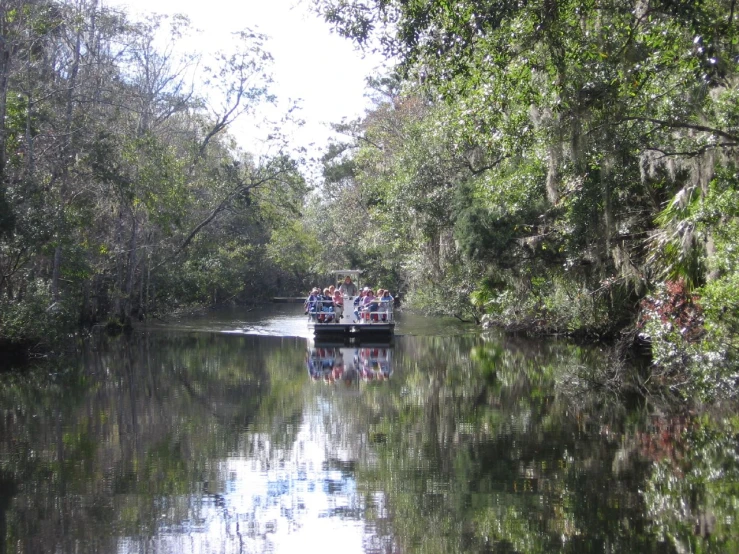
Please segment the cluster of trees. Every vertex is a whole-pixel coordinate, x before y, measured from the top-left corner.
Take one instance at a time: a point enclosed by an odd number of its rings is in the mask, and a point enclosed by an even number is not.
[[[689,366],[696,385],[720,383],[733,391],[739,340],[738,175],[739,117],[737,83],[739,57],[733,0],[564,0],[509,2],[365,0],[313,0],[316,10],[359,47],[382,50],[397,66],[393,73],[371,82],[376,104],[363,118],[336,126],[349,138],[330,147],[324,157],[324,189],[305,203],[307,188],[297,160],[287,155],[277,129],[271,154],[257,157],[241,151],[226,131],[235,119],[273,101],[265,37],[247,30],[234,38],[232,52],[206,57],[179,53],[172,44],[191,30],[185,18],[154,18],[140,24],[91,0],[9,0],[0,7],[0,342],[49,336],[61,320],[126,322],[183,304],[223,302],[276,291],[299,293],[312,274],[342,266],[363,268],[371,282],[403,294],[407,304],[419,309],[537,332],[613,336],[627,328],[649,341],[663,378]]]
[[[36,343],[49,338],[62,322],[128,322],[182,305],[219,303],[231,297],[246,300],[258,290],[299,285],[305,271],[294,264],[283,271],[273,234],[295,219],[308,188],[299,171],[301,160],[289,155],[278,128],[265,153],[258,156],[242,151],[227,130],[237,118],[257,113],[261,106],[276,101],[270,90],[270,56],[263,36],[248,30],[234,35],[230,51],[210,55],[185,53],[174,44],[193,32],[184,17],[154,17],[139,23],[95,0],[5,0],[0,6],[0,342]]]
[[[719,382],[733,389],[739,334],[739,260],[735,245],[739,239],[737,154],[739,145],[738,58],[734,0],[536,0],[529,2],[358,0],[314,0],[315,8],[342,34],[363,48],[380,50],[398,65],[395,73],[373,83],[378,102],[362,119],[340,125],[350,139],[334,146],[324,159],[328,192],[311,207],[320,241],[334,245],[326,255],[374,271],[374,281],[402,290],[415,307],[527,330],[615,337],[625,328],[651,341],[654,358],[666,378],[689,366],[693,385]]]

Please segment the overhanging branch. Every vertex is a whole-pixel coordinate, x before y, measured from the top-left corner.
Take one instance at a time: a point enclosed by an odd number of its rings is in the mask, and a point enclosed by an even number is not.
[[[631,116],[633,117],[624,117],[622,121],[631,121],[648,122],[657,125],[669,128],[674,128],[689,129],[708,133],[728,140],[734,142],[739,142],[739,136],[719,129],[697,124],[674,121],[669,121],[652,118]]]
[[[724,142],[712,145],[706,145],[696,150],[690,151],[668,151],[655,147],[646,148],[646,150],[657,152],[661,154],[661,155],[658,159],[670,157],[694,157],[702,155],[708,150],[739,147],[739,143],[735,142]]]

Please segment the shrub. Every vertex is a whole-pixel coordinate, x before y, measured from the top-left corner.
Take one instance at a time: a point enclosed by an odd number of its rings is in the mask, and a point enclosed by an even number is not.
[[[503,284],[497,283],[492,288],[483,283],[472,298],[476,303],[483,306],[487,315],[484,319],[490,324],[503,326],[513,330],[550,334],[593,335],[600,336],[612,332],[615,322],[605,298],[601,295],[597,294],[584,284],[555,274],[546,274],[528,279],[518,279],[514,282]]]
[[[15,345],[25,345],[30,347],[51,346],[61,338],[64,330],[68,328],[73,321],[70,312],[64,305],[52,302],[52,297],[48,283],[38,279],[31,282],[19,301],[11,301],[6,299],[0,300],[0,343]]]

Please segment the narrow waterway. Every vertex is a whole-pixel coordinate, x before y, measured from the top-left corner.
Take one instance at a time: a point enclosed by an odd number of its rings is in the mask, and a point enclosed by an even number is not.
[[[739,457],[736,416],[672,416],[656,403],[619,398],[606,387],[586,387],[587,381],[607,360],[597,348],[583,348],[560,341],[536,341],[490,336],[455,321],[401,316],[393,345],[313,344],[298,306],[282,305],[266,310],[220,312],[139,331],[128,337],[89,340],[76,360],[0,375],[0,552],[17,553],[350,553],[734,552],[739,551]]]

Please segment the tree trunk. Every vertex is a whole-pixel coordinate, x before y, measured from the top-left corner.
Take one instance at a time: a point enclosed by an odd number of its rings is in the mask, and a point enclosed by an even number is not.
[[[147,318],[148,316],[150,307],[150,303],[151,275],[151,250],[149,250],[147,254],[146,275],[146,288],[144,304],[144,313]]]
[[[2,193],[0,193],[0,200],[4,195],[5,183],[4,178],[4,174],[6,163],[6,123],[7,95],[9,83],[9,76],[11,60],[11,47],[7,40],[8,32],[8,25],[6,20],[6,16],[8,8],[4,2],[0,4],[0,187],[2,187]]]
[[[51,289],[53,302],[58,302],[60,297],[59,292],[59,285],[60,271],[62,256],[62,248],[61,244],[58,244],[55,249],[53,264],[52,277]]]
[[[113,293],[113,301],[112,312],[119,320],[123,318],[122,305],[123,279],[123,252],[116,252],[115,260],[116,262],[115,285]],[[116,250],[122,249],[121,244],[123,233],[123,219],[122,214],[119,214],[118,222],[113,244]]]
[[[602,184],[604,227],[604,246],[606,254],[611,253],[611,242],[613,227],[613,211],[610,178],[604,178]]]
[[[603,209],[603,255],[601,259],[605,261],[612,258],[611,245],[614,226],[614,221],[612,199],[611,172],[613,161],[610,154],[606,154],[601,162],[600,175],[601,189]]]
[[[141,267],[139,283],[139,292],[138,309],[138,313],[139,319],[143,319],[145,312],[145,300],[144,296],[145,284],[145,279],[148,257],[142,257],[141,262]]]
[[[134,215],[132,218],[132,225],[131,238],[129,248],[128,270],[127,272],[125,293],[124,302],[124,323],[130,322],[133,303],[133,292],[135,277],[135,273],[137,262],[137,243],[138,221]]]
[[[80,62],[81,42],[81,33],[79,29],[76,34],[73,62],[70,70],[66,98],[65,121],[64,125],[65,139],[58,174],[60,178],[60,204],[58,208],[58,220],[56,232],[59,243],[56,248],[52,273],[52,295],[54,302],[59,301],[59,286],[60,268],[62,260],[62,250],[61,241],[66,232],[66,223],[65,210],[67,199],[67,179],[72,149],[72,144],[74,104],[74,92],[76,88]]]

